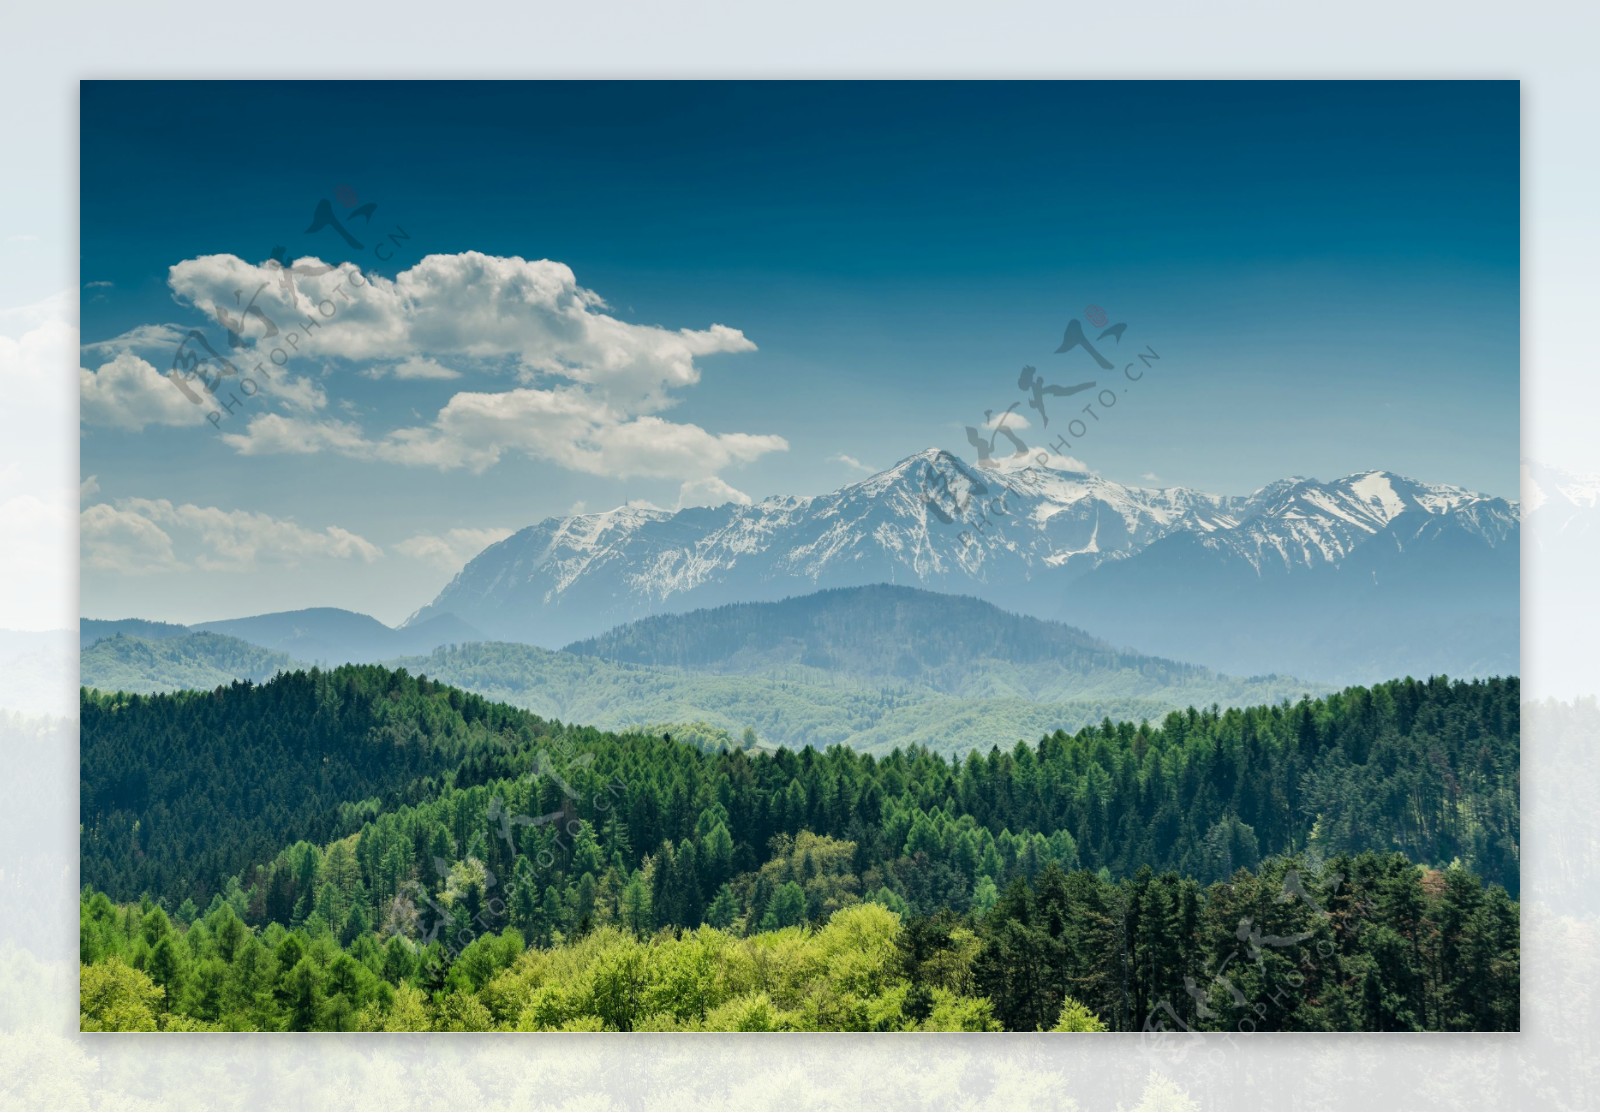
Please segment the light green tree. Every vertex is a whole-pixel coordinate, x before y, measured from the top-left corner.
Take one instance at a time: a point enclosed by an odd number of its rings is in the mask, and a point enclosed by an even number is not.
[[[94,965],[80,967],[80,1031],[155,1031],[157,1013],[166,991],[153,983],[149,976],[128,966],[118,957],[112,956]]]

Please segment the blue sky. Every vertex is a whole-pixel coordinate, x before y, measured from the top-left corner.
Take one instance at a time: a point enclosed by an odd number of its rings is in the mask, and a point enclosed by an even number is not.
[[[1128,330],[1103,346],[1118,366],[1147,345],[1163,358],[1070,440],[1070,456],[1117,481],[1244,492],[1291,473],[1329,478],[1374,466],[1515,498],[1519,423],[1519,91],[1516,83],[180,83],[85,83],[81,133],[84,614],[193,620],[312,605],[345,605],[395,622],[428,600],[476,546],[549,515],[643,499],[661,505],[830,490],[932,444],[973,457],[963,428],[1019,400],[1023,364],[1060,384],[1107,378],[1082,352],[1055,354],[1066,324],[1095,304]],[[367,302],[340,303],[263,390],[214,426],[166,380],[176,335],[195,327],[228,352],[213,311],[255,288],[273,248],[372,275]],[[236,362],[264,359],[273,337],[247,317]],[[362,248],[308,224],[322,199]],[[1047,443],[1075,414],[1061,409],[1044,438]]]

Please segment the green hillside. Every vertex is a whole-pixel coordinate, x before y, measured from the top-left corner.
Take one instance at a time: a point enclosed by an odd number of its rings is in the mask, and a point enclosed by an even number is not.
[[[876,754],[915,743],[949,755],[1006,746],[1059,729],[1073,730],[1108,719],[1153,720],[1184,707],[1272,702],[1319,690],[1279,679],[1238,681],[1193,669],[1165,687],[1131,670],[1107,671],[1082,684],[1071,699],[1040,700],[1020,692],[1069,690],[1071,682],[1047,666],[988,661],[967,680],[968,693],[956,696],[912,681],[881,679],[813,666],[769,664],[768,672],[729,674],[611,662],[592,656],[515,644],[487,643],[440,649],[430,655],[388,662],[551,717],[616,730],[643,724],[702,721],[739,736],[748,726],[768,745],[792,747],[841,745]],[[1048,684],[1037,675],[1049,671]]]
[[[290,657],[232,637],[202,631],[153,639],[118,633],[101,639],[80,651],[80,678],[83,685],[104,690],[149,693],[189,689],[207,690],[239,680],[264,681],[297,664]]]

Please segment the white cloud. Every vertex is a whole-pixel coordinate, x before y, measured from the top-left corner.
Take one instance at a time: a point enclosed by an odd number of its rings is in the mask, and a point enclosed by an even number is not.
[[[685,482],[680,487],[678,505],[680,509],[687,506],[720,506],[731,502],[741,505],[749,505],[753,502],[750,496],[734,488],[718,477],[711,476]]]
[[[441,535],[418,534],[397,543],[393,548],[404,555],[445,570],[458,570],[487,547],[512,535],[512,529],[493,527],[489,528],[455,528]]]
[[[306,421],[274,415],[253,416],[243,433],[226,434],[223,439],[243,455],[332,451],[348,457],[449,470],[462,468],[481,473],[511,452],[555,463],[574,471],[614,478],[648,477],[667,478],[702,477],[789,447],[781,436],[712,433],[696,425],[669,422],[652,414],[627,419],[578,387],[555,390],[522,388],[496,393],[464,392],[455,394],[429,425],[396,429],[377,439],[367,440],[355,424],[338,420]]]
[[[1044,450],[1043,454],[1046,458],[1042,461],[1038,459],[1039,452],[1030,453],[1029,458],[1042,466],[1053,470],[1093,474],[1093,469],[1085,462],[1078,458]]]
[[[223,439],[242,454],[327,452],[398,464],[480,472],[516,453],[584,473],[619,478],[646,476],[689,481],[788,447],[781,436],[710,432],[696,425],[669,422],[655,415],[675,402],[674,392],[699,382],[698,358],[718,353],[752,351],[756,347],[738,330],[717,323],[699,330],[627,323],[610,314],[600,295],[579,285],[571,269],[558,262],[466,253],[428,257],[392,278],[364,276],[353,266],[333,268],[312,257],[294,261],[292,283],[277,266],[254,265],[232,255],[202,256],[172,266],[169,279],[174,295],[253,340],[258,352],[277,347],[302,355],[373,363],[365,377],[444,381],[460,377],[460,362],[515,372],[522,386],[501,392],[455,393],[429,422],[368,435],[350,422],[258,414]],[[327,399],[319,393],[300,409],[322,409]]]
[[[358,426],[352,423],[335,419],[311,420],[271,413],[261,413],[251,416],[243,433],[224,432],[222,439],[242,455],[305,455],[328,451],[355,458],[371,458],[371,451]]]
[[[175,553],[171,536],[143,514],[102,503],[85,508],[80,515],[81,566],[86,569],[101,570],[133,575],[172,570],[181,567]]]
[[[873,468],[853,456],[841,453],[828,458],[828,462],[836,462],[841,463],[855,470],[868,474],[875,474],[878,469]]]
[[[80,368],[80,417],[85,424],[117,427],[140,431],[149,425],[188,425],[207,420],[207,416],[221,406],[207,391],[200,373],[184,379],[196,403],[171,378],[139,353],[151,355],[168,368],[176,351],[190,332],[172,324],[155,324],[136,327],[111,339],[81,346],[81,352],[110,358],[95,372]],[[287,409],[309,412],[327,407],[327,393],[311,378],[289,374],[280,369],[246,372],[245,361],[238,353],[224,353],[239,371],[239,379],[229,375],[216,382],[217,396],[226,399],[230,389],[235,397],[272,399]],[[248,396],[240,384],[247,378],[252,384]]]
[[[107,280],[95,280],[84,283],[85,289],[95,289],[114,288],[114,283]]]
[[[137,326],[110,339],[82,345],[82,352],[104,356],[115,355],[126,351],[143,352],[165,350],[170,356],[187,336],[189,330],[175,324],[158,323]]]
[[[133,574],[194,568],[204,571],[250,571],[263,564],[296,565],[313,558],[358,559],[369,564],[382,556],[380,549],[360,536],[335,525],[314,530],[262,513],[174,503],[164,499],[131,498],[86,507],[79,517],[83,567]]]
[[[451,380],[461,378],[461,373],[445,366],[434,359],[423,357],[414,357],[394,365],[378,365],[361,372],[364,377],[375,379],[390,377],[400,380]]]
[[[295,352],[364,361],[407,360],[425,355],[509,359],[528,377],[550,376],[591,385],[613,403],[648,413],[670,404],[668,392],[700,381],[695,359],[717,353],[753,351],[755,347],[739,330],[716,324],[700,330],[630,324],[604,312],[605,302],[597,293],[579,286],[571,269],[560,262],[466,253],[428,256],[392,279],[362,275],[352,267],[330,268],[315,258],[296,259],[292,284],[277,267],[256,265],[232,255],[212,255],[184,261],[170,268],[169,281],[175,295],[214,318],[219,312],[243,321],[242,334],[256,338],[259,346],[286,346],[293,336]],[[269,337],[267,320],[279,333]],[[260,312],[244,315],[246,305]]]
[[[981,424],[981,428],[992,430],[1003,428],[1015,431],[1025,430],[1030,427],[1030,423],[1026,416],[1016,410],[992,411],[987,414],[985,421]]]
[[[1160,478],[1158,475],[1152,472],[1146,472],[1141,475],[1141,479],[1151,482],[1159,482]]]
[[[175,384],[142,358],[124,351],[95,371],[80,367],[80,419],[86,424],[122,428],[139,432],[149,425],[192,425],[204,421],[209,408],[190,402]]]
[[[1026,452],[992,457],[986,466],[995,470],[1008,471],[1034,467],[1042,467],[1054,470],[1078,473],[1094,474],[1092,469],[1084,462],[1077,458],[1052,452],[1044,449],[1034,449]]]
[[[98,493],[101,488],[96,475],[90,475],[80,481],[80,500],[85,500],[92,497]]]
[[[308,412],[326,408],[328,398],[322,387],[310,378],[279,374],[263,385],[265,389],[290,408]]]

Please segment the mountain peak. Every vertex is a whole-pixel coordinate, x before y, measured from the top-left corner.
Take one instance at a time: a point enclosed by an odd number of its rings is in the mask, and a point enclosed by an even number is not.
[[[881,474],[908,474],[920,465],[940,471],[960,470],[965,471],[968,465],[954,454],[942,448],[930,447],[906,457]]]
[[[1042,463],[1034,456],[972,463],[940,447],[928,447],[830,494],[767,498],[753,505],[674,511],[632,507],[547,521],[487,548],[411,621],[452,612],[492,637],[555,647],[643,617],[713,606],[774,601],[801,592],[887,583],[979,597],[1003,609],[1059,618],[1075,603],[1079,578],[1105,566],[1126,565],[1152,547],[1174,553],[1194,548],[1160,543],[1187,537],[1205,551],[1236,562],[1251,579],[1301,570],[1334,569],[1404,515],[1406,539],[1431,516],[1454,515],[1492,549],[1515,533],[1515,517],[1503,501],[1452,488],[1426,486],[1377,469],[1328,482],[1292,476],[1242,498],[1173,487],[1148,489]],[[1161,552],[1143,564],[1160,565]]]

